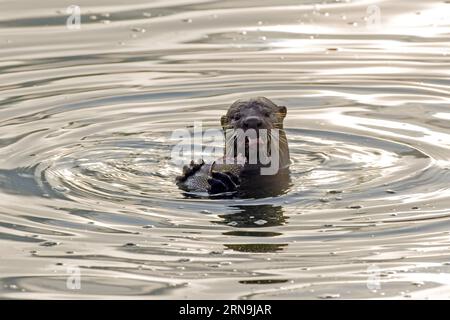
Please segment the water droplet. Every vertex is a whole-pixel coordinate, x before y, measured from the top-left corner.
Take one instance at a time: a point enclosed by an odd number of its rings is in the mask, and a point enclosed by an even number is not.
[[[147,31],[143,28],[137,27],[133,27],[131,30],[131,31],[140,33],[144,33]]]
[[[124,247],[131,247],[138,246],[134,243],[128,243],[124,244]]]
[[[338,194],[344,192],[341,190],[329,190],[328,193],[331,194]],[[329,50],[328,48],[327,50]]]
[[[58,192],[65,193],[63,192],[67,192],[70,190],[66,187],[62,186],[57,185],[59,186],[52,187],[54,188],[52,189]]]
[[[218,264],[212,264],[210,265],[209,266],[209,267],[216,268],[220,268],[220,265]]]
[[[318,298],[323,299],[327,299],[340,298],[340,294],[332,294],[328,293],[328,294],[319,295]]]
[[[55,246],[59,244],[58,242],[48,241],[41,243],[40,246],[50,247]]]

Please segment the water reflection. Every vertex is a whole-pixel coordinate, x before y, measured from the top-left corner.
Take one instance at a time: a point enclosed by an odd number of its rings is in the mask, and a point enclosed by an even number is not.
[[[132,0],[125,5],[113,6],[106,0],[86,1],[80,31],[66,31],[64,8],[55,7],[55,1],[42,0],[38,8],[19,1],[0,2],[2,28],[0,59],[0,196],[1,298],[90,298],[136,296],[150,293],[159,298],[197,298],[264,297],[310,298],[322,293],[343,298],[372,298],[397,296],[409,291],[413,298],[434,294],[446,298],[450,295],[440,273],[449,260],[448,209],[450,205],[449,95],[448,91],[449,25],[442,19],[450,5],[441,1],[370,1],[382,9],[381,29],[366,29],[367,1],[341,1],[321,2],[292,0],[274,1],[162,1],[142,4]],[[228,198],[185,197],[173,182],[181,169],[170,162],[171,132],[202,120],[207,128],[220,128],[220,118],[233,100],[263,95],[289,108],[285,122],[292,163],[286,177],[252,177],[245,181],[239,193]],[[65,291],[66,264],[84,267],[83,291]],[[374,261],[384,273],[381,290],[375,293],[367,289],[367,266]],[[312,283],[315,293],[294,286],[305,282]],[[290,282],[288,291],[279,289],[287,278]],[[261,284],[257,294],[251,292],[254,284]],[[412,282],[421,281],[426,284],[412,287]]]

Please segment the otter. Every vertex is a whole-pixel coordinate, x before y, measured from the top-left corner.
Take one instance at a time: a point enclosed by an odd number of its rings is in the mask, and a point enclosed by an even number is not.
[[[279,106],[267,98],[263,97],[257,97],[246,100],[239,99],[231,105],[226,114],[221,117],[221,126],[225,133],[232,132],[226,139],[224,156],[211,164],[207,164],[202,160],[197,163],[192,161],[189,166],[184,166],[182,175],[176,178],[177,185],[183,190],[191,192],[206,192],[212,195],[237,192],[243,187],[257,189],[257,177],[262,185],[276,185],[280,179],[285,180],[290,163],[289,148],[283,124],[288,109],[284,106]],[[251,155],[251,150],[262,150],[264,147],[273,160],[276,155],[277,164],[275,171],[268,176],[264,176],[260,173],[272,165],[264,162],[260,152],[254,159]],[[239,137],[235,132],[240,132],[244,142],[241,149],[242,153],[238,153],[237,141]],[[278,141],[274,141],[274,132]],[[247,133],[254,133],[254,136],[248,135]]]

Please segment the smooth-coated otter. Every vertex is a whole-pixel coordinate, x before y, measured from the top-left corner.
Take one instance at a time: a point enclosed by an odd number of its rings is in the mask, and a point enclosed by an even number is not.
[[[290,163],[289,150],[286,135],[283,128],[283,121],[287,112],[286,107],[277,105],[265,97],[258,97],[245,100],[238,100],[231,105],[226,114],[221,119],[221,124],[226,136],[224,157],[208,165],[202,161],[198,163],[191,162],[190,166],[184,166],[182,175],[176,178],[177,184],[183,190],[195,192],[206,192],[214,194],[238,191],[241,185],[249,185],[248,180],[256,181],[256,178],[265,175],[271,176],[272,181],[278,177],[285,177]],[[267,162],[268,158],[264,158],[264,149],[270,157],[270,163]],[[270,183],[266,176],[261,180],[265,184]],[[242,148],[238,148],[239,142]]]

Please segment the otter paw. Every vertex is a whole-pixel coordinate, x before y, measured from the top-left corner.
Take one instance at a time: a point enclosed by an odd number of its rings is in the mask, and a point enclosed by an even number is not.
[[[239,178],[231,172],[225,172],[223,173],[215,171],[211,171],[211,178],[208,179],[208,184],[210,185],[209,192],[211,194],[215,194],[228,192],[232,192],[236,191],[240,184]]]
[[[198,164],[193,161],[191,161],[189,166],[185,165],[182,170],[182,175],[176,177],[176,181],[179,182],[183,182],[187,180],[187,178],[188,178],[193,175],[198,171],[199,171],[204,164],[205,164],[203,160],[200,160]]]

